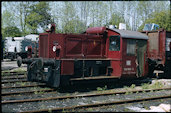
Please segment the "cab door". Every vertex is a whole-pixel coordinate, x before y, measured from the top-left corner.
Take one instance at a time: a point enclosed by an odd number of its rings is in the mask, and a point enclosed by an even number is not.
[[[111,66],[113,70],[111,74],[111,76],[113,76],[120,77],[121,75],[121,68],[122,70],[121,66],[122,68],[121,57],[121,52],[122,48],[121,50],[122,45],[121,47],[122,37],[121,39],[120,35],[113,35],[109,36],[109,38],[107,44],[108,42],[108,49],[107,47],[108,51],[107,49],[108,58],[109,58],[111,62]]]
[[[130,77],[128,78],[135,77],[136,77],[137,67],[136,69],[138,61],[137,60],[137,41],[134,39],[126,39],[126,37],[123,41],[123,54],[122,59],[123,57],[123,62],[122,73],[124,77]]]

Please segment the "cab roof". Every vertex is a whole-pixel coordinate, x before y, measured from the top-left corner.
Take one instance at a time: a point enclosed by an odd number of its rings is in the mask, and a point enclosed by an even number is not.
[[[112,29],[106,28],[109,30],[116,32],[120,34],[122,38],[128,38],[139,39],[143,39],[148,40],[148,36],[145,34],[135,31],[126,30],[116,29]]]

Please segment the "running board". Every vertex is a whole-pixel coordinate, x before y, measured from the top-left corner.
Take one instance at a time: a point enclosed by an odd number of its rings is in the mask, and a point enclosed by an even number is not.
[[[121,78],[117,76],[95,76],[93,77],[87,77],[77,78],[73,78],[69,80],[71,81],[84,80],[90,80],[103,79],[108,79],[117,78]]]

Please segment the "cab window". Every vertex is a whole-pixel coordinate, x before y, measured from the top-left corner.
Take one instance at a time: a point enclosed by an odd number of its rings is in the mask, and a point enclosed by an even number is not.
[[[136,49],[136,40],[128,39],[127,42],[127,54],[130,55],[135,55]]]
[[[109,51],[120,51],[120,37],[118,36],[110,36],[109,41],[110,39],[109,46]]]

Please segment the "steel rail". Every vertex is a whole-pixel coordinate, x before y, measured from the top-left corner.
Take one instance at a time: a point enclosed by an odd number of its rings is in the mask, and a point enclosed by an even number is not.
[[[24,75],[19,75],[21,76],[12,76],[2,77],[2,81],[3,80],[16,79],[22,79],[28,77]]]
[[[11,76],[19,75],[18,76],[26,74],[27,73],[20,73],[16,74],[0,74],[4,77]]]
[[[58,112],[56,111],[71,110],[76,109],[80,108],[79,109],[83,108],[96,107],[111,105],[118,104],[130,103],[144,101],[154,100],[159,99],[170,98],[171,96],[171,95],[166,95],[164,96],[149,97],[147,98],[131,99],[118,101],[106,102],[91,104],[82,105],[78,105],[67,107],[62,107],[47,109],[36,110],[28,111],[23,111],[19,113],[27,113],[40,112],[44,112],[53,111]]]
[[[9,83],[22,82],[27,82],[27,79],[18,79],[20,80],[15,79],[17,80],[5,81],[1,81],[1,84],[8,83]]]
[[[6,76],[7,76],[20,75],[26,74],[26,72],[13,73],[7,72],[9,73],[2,73],[1,71],[1,75]]]
[[[40,91],[48,92],[56,90],[54,89],[43,89],[41,90],[37,90],[31,91],[27,91],[13,92],[7,92],[1,93],[1,98],[2,96],[11,95],[22,94],[26,93],[30,94],[29,93],[42,92]]]
[[[41,86],[45,86],[45,84],[33,84],[35,85],[30,85],[18,86],[12,86],[0,87],[3,89],[16,88],[21,88],[32,87]]]
[[[28,71],[15,72],[17,71],[12,72],[8,71],[10,72],[2,72],[4,71],[0,72],[3,74],[8,73],[14,74],[19,73],[26,73]]]
[[[30,102],[44,101],[49,100],[58,100],[56,99],[60,100],[65,99],[69,99],[83,97],[87,97],[102,96],[106,95],[121,94],[125,94],[127,92],[133,92],[131,93],[141,92],[145,91],[148,92],[152,90],[152,91],[163,90],[170,90],[171,88],[157,88],[159,89],[154,89],[140,90],[127,91],[117,92],[111,92],[96,94],[88,94],[84,95],[86,94],[82,95],[78,95],[68,96],[63,96],[53,97],[43,98],[31,99],[17,100],[2,101],[1,104],[8,104],[15,103]]]

